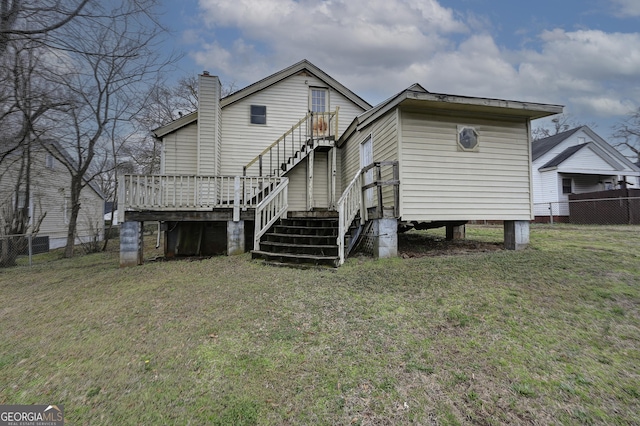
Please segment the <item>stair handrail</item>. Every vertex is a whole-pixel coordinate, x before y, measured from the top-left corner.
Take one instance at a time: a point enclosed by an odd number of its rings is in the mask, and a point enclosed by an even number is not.
[[[260,250],[260,239],[276,221],[286,214],[288,209],[288,188],[289,178],[282,177],[279,184],[256,206],[255,211],[254,247],[254,250]]]
[[[339,265],[343,264],[346,256],[345,251],[345,237],[352,223],[356,217],[359,211],[362,211],[360,219],[361,224],[366,223],[366,209],[362,208],[364,204],[362,186],[362,169],[359,169],[350,183],[344,191],[337,203],[337,208],[339,216],[338,227],[337,246],[338,244]]]
[[[273,150],[276,149],[276,170],[278,170],[276,177],[283,175],[279,165],[287,159],[287,151],[292,156],[296,151],[300,151],[302,147],[308,139],[315,138],[313,127],[313,117],[323,117],[326,122],[326,130],[329,134],[322,134],[318,139],[326,138],[333,135],[337,138],[338,130],[338,118],[339,106],[335,111],[321,112],[309,112],[286,132],[243,167],[243,176],[247,176],[247,170],[257,162],[259,162],[259,169],[258,176],[263,176],[262,158],[268,154],[273,155]],[[291,146],[287,149],[287,137],[291,135]],[[298,130],[298,143],[295,142],[296,130]],[[302,128],[303,124],[306,126],[303,135]],[[282,145],[282,150],[279,149]]]

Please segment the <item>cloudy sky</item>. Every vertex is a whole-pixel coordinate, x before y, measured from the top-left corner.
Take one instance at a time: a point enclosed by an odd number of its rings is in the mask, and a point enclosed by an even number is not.
[[[561,104],[574,122],[595,125],[596,132],[607,139],[612,132],[611,126],[640,106],[640,0],[222,0],[186,0],[167,2],[164,20],[174,33],[169,46],[185,53],[178,72],[195,75],[205,69],[240,88],[306,58],[374,105],[416,82],[432,92]]]

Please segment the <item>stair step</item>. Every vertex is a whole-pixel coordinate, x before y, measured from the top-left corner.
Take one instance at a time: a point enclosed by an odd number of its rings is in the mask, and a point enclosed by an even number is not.
[[[334,256],[338,256],[338,246],[335,244],[305,244],[281,242],[263,241],[260,245],[263,251],[268,251],[274,253],[287,253],[311,255]]]
[[[262,258],[271,261],[289,261],[297,263],[305,263],[330,265],[336,267],[338,266],[339,258],[338,256],[328,256],[304,254],[282,253],[274,253],[261,250],[252,250],[252,258]]]
[[[338,254],[339,248],[336,240],[338,232],[338,217],[322,215],[318,217],[302,215],[297,217],[283,218],[261,237],[260,250],[253,250],[253,258],[264,258],[266,262],[320,265],[326,265],[337,267],[339,263],[339,258]]]
[[[271,232],[264,235],[278,239],[285,239],[294,240],[297,238],[301,239],[316,240],[328,239],[333,241],[337,238],[337,234],[327,235],[319,235],[301,234],[281,233],[275,232]]]
[[[276,225],[274,229],[276,233],[296,234],[303,235],[337,235],[337,227],[304,226],[296,225]]]

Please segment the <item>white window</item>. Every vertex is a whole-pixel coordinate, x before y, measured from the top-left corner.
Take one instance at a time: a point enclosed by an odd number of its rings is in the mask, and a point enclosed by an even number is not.
[[[64,223],[68,225],[70,221],[71,212],[70,208],[71,204],[69,198],[65,197],[64,202],[63,209],[63,213]]]
[[[463,151],[478,151],[478,134],[477,130],[473,127],[467,126],[458,126],[458,130],[457,139],[458,150]]]
[[[328,107],[327,106],[328,97],[326,89],[313,88],[311,89],[310,110],[313,112],[326,112]]]
[[[571,194],[572,192],[572,179],[570,178],[563,178],[562,181],[562,193],[565,194]]]
[[[55,167],[55,157],[52,155],[48,153],[45,156],[45,166],[50,169],[54,169]]]
[[[26,195],[26,191],[22,190],[18,194],[17,205],[18,203],[18,209],[25,209],[25,212],[28,216],[28,224],[31,225],[33,224],[33,196],[31,193],[27,204]]]
[[[262,105],[250,105],[250,124],[266,125],[267,121],[266,122],[267,107]]]

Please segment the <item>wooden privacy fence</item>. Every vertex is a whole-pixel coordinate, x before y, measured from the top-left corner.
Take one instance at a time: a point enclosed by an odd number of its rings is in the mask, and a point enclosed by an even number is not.
[[[581,224],[625,224],[636,225],[640,224],[640,189],[619,189],[579,194],[573,194],[569,195],[569,222]]]

